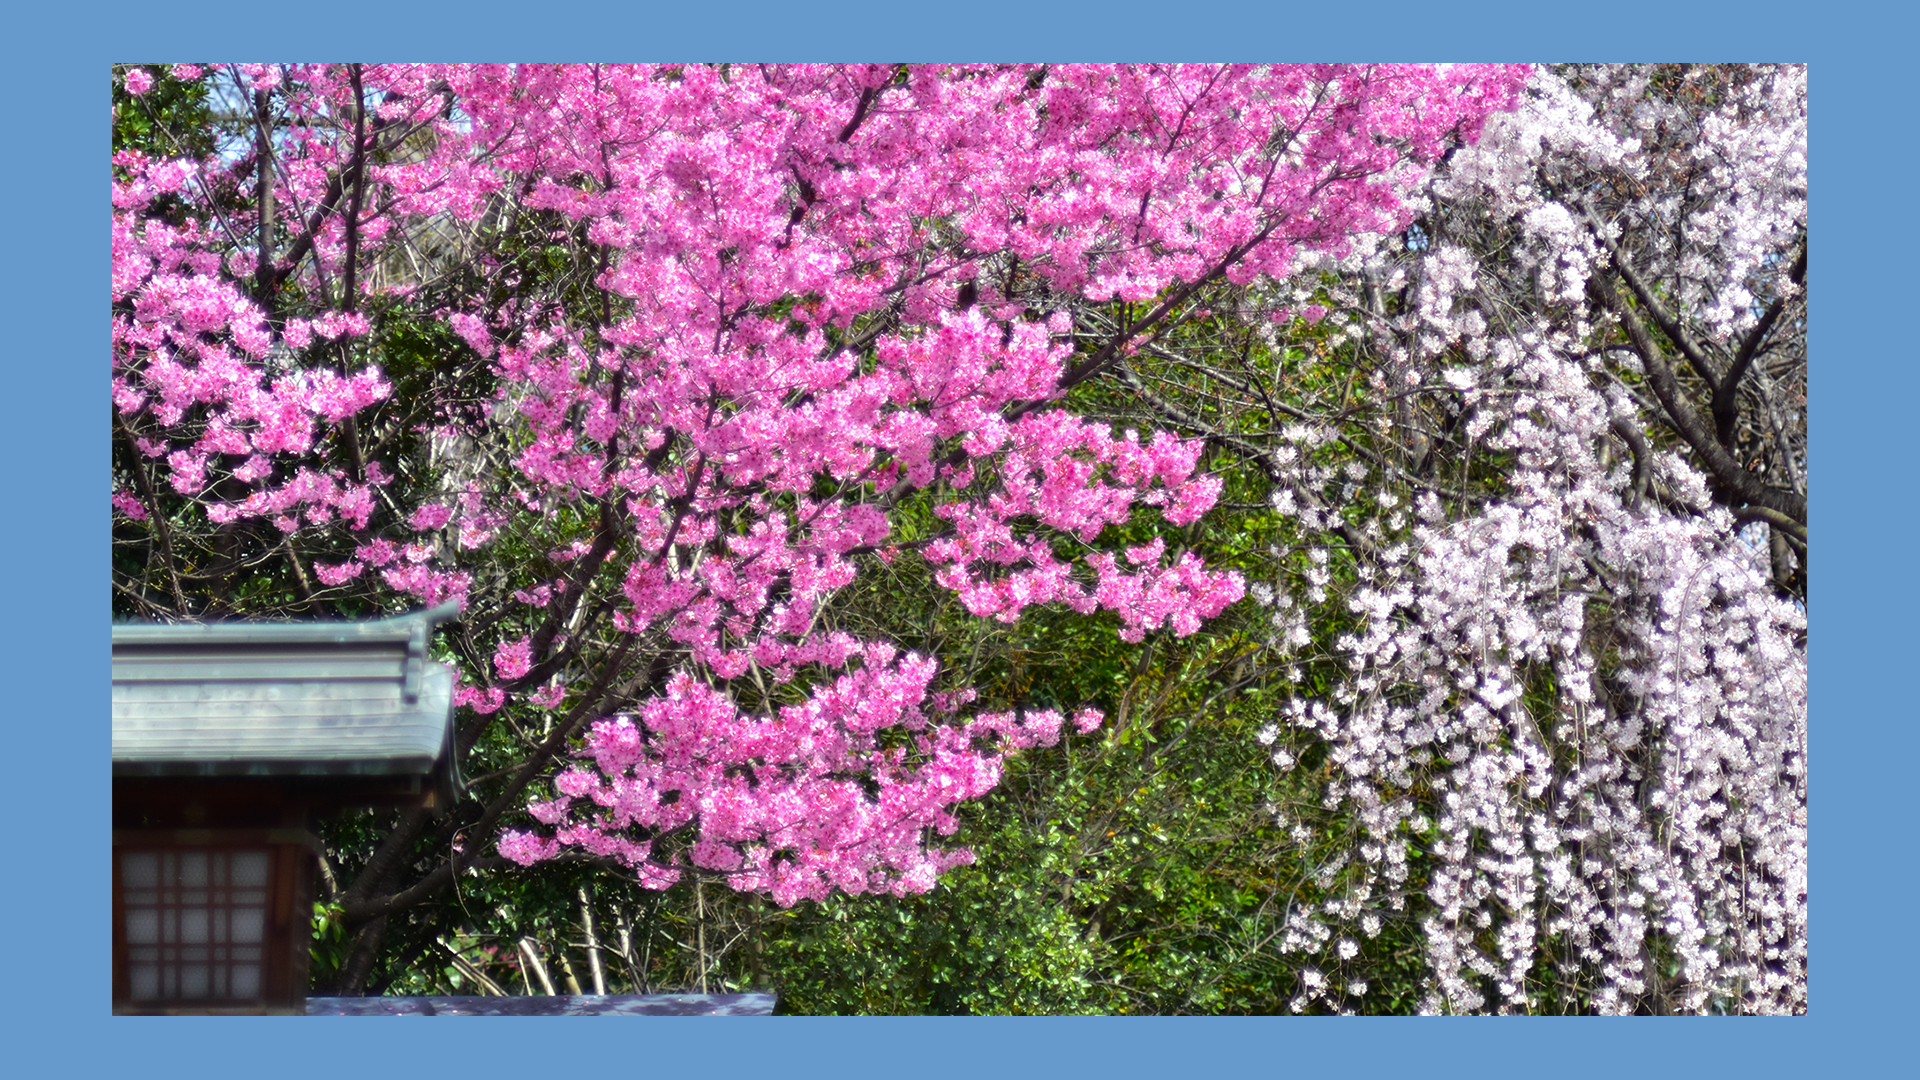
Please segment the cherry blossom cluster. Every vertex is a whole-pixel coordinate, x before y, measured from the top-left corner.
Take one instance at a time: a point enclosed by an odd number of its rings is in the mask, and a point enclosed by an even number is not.
[[[188,498],[209,495],[217,479],[230,478],[253,488],[242,501],[210,503],[206,511],[215,522],[242,515],[269,518],[284,532],[341,517],[365,529],[372,506],[369,485],[306,469],[272,484],[276,462],[301,458],[314,448],[321,421],[338,423],[383,399],[389,390],[376,366],[344,376],[332,370],[275,370],[268,356],[276,341],[261,312],[233,278],[223,274],[223,258],[210,248],[205,226],[192,219],[180,225],[142,214],[158,198],[189,193],[202,166],[182,161],[154,161],[127,154],[117,163],[128,175],[114,184],[113,263],[113,342],[116,360],[112,391],[117,415],[126,418],[145,413],[158,423],[154,436],[133,436],[141,455],[165,461],[167,486]],[[283,332],[288,340],[342,339],[366,333],[365,318],[337,317],[297,321]],[[146,516],[147,506],[131,492],[121,491],[114,504],[137,518]]]
[[[1354,234],[1400,228],[1427,169],[1515,100],[1527,69],[1509,66],[1329,65],[1062,66],[312,65],[215,68],[247,98],[280,103],[270,160],[240,145],[204,161],[126,161],[114,197],[114,393],[118,422],[210,523],[267,520],[334,553],[314,570],[322,588],[361,587],[375,570],[390,595],[469,602],[476,562],[508,536],[542,538],[547,557],[505,583],[487,670],[471,672],[458,700],[475,711],[620,707],[570,696],[594,663],[584,622],[679,659],[668,684],[593,725],[578,766],[529,810],[552,834],[509,830],[499,850],[524,864],[573,846],[620,859],[658,888],[693,866],[788,903],[833,889],[919,891],[969,854],[933,846],[952,826],[951,807],[992,787],[1001,752],[1052,742],[1067,719],[1052,713],[964,717],[929,697],[936,661],[831,633],[829,603],[873,558],[923,557],[972,614],[1011,622],[1035,603],[1114,613],[1128,641],[1163,628],[1184,636],[1243,595],[1242,581],[1158,540],[1112,553],[1101,544],[1148,506],[1168,525],[1191,524],[1213,506],[1220,484],[1198,472],[1199,442],[1093,424],[1066,413],[1061,396],[1172,317],[1192,286],[1286,276],[1301,253],[1344,254]],[[403,489],[355,436],[387,396],[369,318],[434,318],[492,366],[497,389],[485,417],[442,433],[503,448],[499,468],[455,464],[438,490]],[[380,253],[416,251],[436,229],[483,233],[505,219],[540,221],[550,243],[590,253],[591,281],[571,292],[523,293],[492,255],[472,263],[488,285],[424,311],[408,307],[416,287]],[[1090,358],[1074,351],[1070,306],[1115,299],[1143,306],[1142,325]],[[890,515],[907,499],[931,500],[940,531],[903,542]],[[734,688],[769,683],[793,702],[750,714]],[[136,486],[114,492],[116,513],[139,521],[157,496]],[[223,209],[264,174],[273,192],[240,218]],[[185,216],[149,212],[162,193],[197,210]]]
[[[552,837],[510,829],[499,842],[502,854],[527,865],[572,846],[631,865],[651,887],[667,887],[682,871],[652,859],[654,837],[692,829],[689,857],[694,868],[727,874],[735,888],[766,893],[782,906],[839,892],[924,892],[944,870],[973,861],[967,849],[941,850],[927,845],[928,834],[949,835],[958,827],[951,808],[990,790],[1000,779],[1002,753],[1057,742],[1067,719],[1053,710],[1024,714],[984,714],[959,724],[930,723],[935,661],[840,636],[819,644],[843,657],[842,675],[812,687],[805,700],[759,716],[743,713],[730,696],[681,672],[636,715],[596,721],[580,755],[592,763],[564,771],[554,780],[555,798],[530,805],[535,820],[556,829]],[[1073,721],[1082,734],[1103,721],[1097,710],[1082,710]]]

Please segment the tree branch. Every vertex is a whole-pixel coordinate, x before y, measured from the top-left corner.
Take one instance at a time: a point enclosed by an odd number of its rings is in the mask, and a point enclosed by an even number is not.
[[[151,526],[160,543],[162,560],[174,601],[176,617],[184,617],[190,613],[181,585],[172,547],[171,533],[157,498],[140,449],[123,415],[116,409],[114,419],[131,456],[133,476],[147,510]]]
[[[1669,420],[1715,479],[1736,496],[1751,504],[1769,507],[1800,521],[1806,520],[1806,498],[1763,485],[1737,462],[1683,399],[1672,370],[1638,318],[1628,309],[1613,286],[1596,275],[1588,280],[1589,293],[1598,304],[1617,316],[1642,364],[1649,381]]]
[[[273,295],[279,280],[274,267],[273,250],[273,233],[275,222],[274,192],[275,176],[273,149],[270,131],[270,91],[257,89],[254,96],[253,117],[256,129],[256,196],[258,214],[257,233],[258,248],[255,281],[255,299],[265,311],[269,321],[274,317]]]
[[[1788,298],[1783,295],[1775,299],[1750,333],[1745,338],[1724,379],[1714,386],[1712,408],[1718,438],[1723,445],[1733,445],[1737,405],[1737,387],[1773,326],[1783,312]],[[1803,283],[1807,265],[1808,250],[1803,237],[1800,252],[1789,272],[1789,280],[1796,288]]]
[[[1288,481],[1274,469],[1271,457],[1259,447],[1219,430],[1161,398],[1144,385],[1122,360],[1116,364],[1116,371],[1122,381],[1154,411],[1176,424],[1199,433],[1211,443],[1231,451],[1256,465],[1273,485],[1278,485]],[[1330,530],[1343,539],[1357,552],[1372,562],[1377,556],[1377,550],[1370,540],[1358,531],[1341,522]],[[1322,508],[1319,497],[1311,489],[1299,484],[1290,484],[1298,497],[1317,510]]]
[[[1631,505],[1637,509],[1650,490],[1652,450],[1644,435],[1635,424],[1624,417],[1614,417],[1610,424],[1610,429],[1627,443],[1634,458]]]
[[[1755,521],[1763,521],[1797,540],[1804,546],[1808,541],[1808,531],[1806,526],[1778,511],[1764,506],[1754,506],[1750,505],[1734,512],[1734,518],[1737,523],[1743,524]]]
[[[1721,380],[1714,372],[1705,354],[1681,326],[1677,318],[1665,309],[1648,285],[1635,270],[1616,244],[1608,236],[1590,207],[1583,198],[1579,204],[1586,218],[1591,232],[1607,253],[1614,266],[1625,280],[1640,304],[1653,318],[1662,331],[1679,349],[1700,376],[1711,386],[1717,387]]]
[[[500,792],[484,809],[480,820],[460,830],[485,837],[512,806],[539,772],[558,754],[588,719],[602,715],[614,702],[630,695],[642,683],[656,679],[660,658],[639,677],[608,693],[608,686],[623,667],[634,641],[629,635],[605,665],[594,686],[539,747],[522,762]],[[481,862],[481,855],[454,854],[410,889],[375,900],[364,899],[373,889],[361,890],[361,882],[373,869],[376,860],[396,865],[401,853],[412,848],[412,836],[401,843],[385,843],[353,886],[343,907],[349,925],[355,925],[422,902],[453,880],[455,873]]]

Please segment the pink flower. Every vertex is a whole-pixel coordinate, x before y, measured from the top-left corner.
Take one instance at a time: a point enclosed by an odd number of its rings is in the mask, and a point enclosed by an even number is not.
[[[483,357],[491,357],[495,351],[495,345],[484,321],[473,315],[464,312],[451,315],[448,321],[457,334],[471,347]]]
[[[456,691],[454,702],[456,706],[462,706],[470,708],[477,713],[485,715],[498,711],[504,703],[505,697],[504,692],[499,688],[490,688],[483,690],[476,687],[463,686]]]
[[[424,504],[415,510],[408,521],[412,528],[419,531],[431,531],[444,527],[453,515],[453,507],[437,504]]]
[[[113,508],[133,521],[145,521],[148,517],[148,512],[145,506],[135,494],[125,491],[115,491],[112,496]]]
[[[526,674],[531,668],[530,640],[523,637],[514,641],[506,641],[499,644],[494,654],[494,665],[497,676],[503,680],[514,680]]]
[[[544,859],[551,858],[559,853],[560,847],[556,841],[542,838],[532,833],[509,829],[503,832],[497,846],[502,856],[522,866],[529,866]]]
[[[128,93],[137,96],[144,95],[153,86],[153,76],[142,67],[133,67],[128,69],[124,76],[123,82]]]
[[[364,565],[356,561],[350,561],[342,564],[333,564],[315,563],[314,568],[315,575],[324,585],[335,586],[359,576],[364,570]]]

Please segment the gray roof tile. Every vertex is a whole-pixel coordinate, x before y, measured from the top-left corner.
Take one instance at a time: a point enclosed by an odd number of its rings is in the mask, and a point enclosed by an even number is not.
[[[451,748],[453,671],[426,658],[426,642],[434,624],[453,616],[454,608],[447,606],[399,618],[367,623],[164,625],[122,624],[113,626],[113,758],[115,775],[426,775]]]

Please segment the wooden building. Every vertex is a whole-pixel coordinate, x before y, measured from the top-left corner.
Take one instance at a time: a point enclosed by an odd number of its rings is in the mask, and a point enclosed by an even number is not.
[[[428,659],[427,646],[435,625],[456,616],[449,604],[404,617],[359,623],[164,625],[116,624],[112,632],[113,784],[113,997],[115,1013],[304,1013],[319,817],[345,807],[450,806],[460,789],[452,720],[453,671]]]

